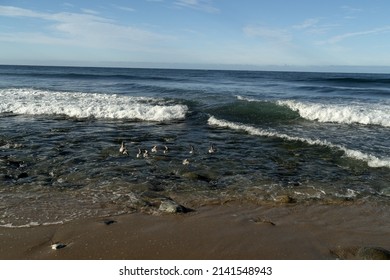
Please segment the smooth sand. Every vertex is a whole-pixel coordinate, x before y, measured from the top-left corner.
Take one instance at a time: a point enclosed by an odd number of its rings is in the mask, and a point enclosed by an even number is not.
[[[225,205],[203,206],[193,212],[182,214],[170,214],[152,215],[137,213],[103,219],[80,220],[58,225],[42,226],[27,228],[0,228],[0,259],[288,259],[336,259],[335,252],[341,252],[337,257],[346,258],[356,258],[356,248],[367,246],[390,249],[390,208],[367,203],[357,204],[326,205],[314,204],[308,205],[288,204],[265,206],[230,203]],[[60,242],[68,246],[55,251],[51,247],[52,242]],[[107,224],[103,221],[116,221]]]

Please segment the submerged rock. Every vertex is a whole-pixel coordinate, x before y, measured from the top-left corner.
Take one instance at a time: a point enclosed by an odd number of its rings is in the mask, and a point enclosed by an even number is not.
[[[210,172],[198,171],[195,171],[191,172],[187,172],[182,174],[183,177],[192,180],[196,180],[203,181],[208,183],[212,181],[214,181],[218,179],[216,175]]]

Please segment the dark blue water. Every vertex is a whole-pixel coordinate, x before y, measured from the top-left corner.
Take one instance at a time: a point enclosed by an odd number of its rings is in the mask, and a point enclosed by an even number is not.
[[[0,224],[12,226],[62,222],[82,217],[111,215],[138,211],[157,212],[159,200],[169,197],[194,208],[200,205],[231,200],[255,203],[277,203],[280,197],[288,196],[298,203],[322,203],[350,201],[374,201],[387,204],[390,193],[390,75],[367,74],[184,70],[105,68],[0,66]],[[121,142],[126,144],[127,154],[119,153]],[[215,153],[207,153],[211,144],[217,149]],[[158,152],[150,151],[153,146],[157,146]],[[195,147],[195,152],[190,154],[190,146]],[[142,156],[148,149],[148,157]],[[190,162],[183,166],[185,158]],[[142,157],[137,157],[140,148]],[[164,154],[165,146],[170,150]]]

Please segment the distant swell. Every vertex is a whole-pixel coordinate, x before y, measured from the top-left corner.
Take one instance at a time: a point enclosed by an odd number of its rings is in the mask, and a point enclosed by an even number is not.
[[[161,99],[140,97],[125,96],[106,94],[71,92],[62,92],[27,89],[2,89],[0,92],[1,105],[0,103],[0,113],[9,113],[32,115],[65,115],[69,117],[82,118],[121,119],[128,119],[150,121],[158,121],[156,122],[184,119],[188,109],[186,105],[174,104],[169,103]]]
[[[298,141],[306,143],[310,145],[314,145],[323,146],[343,151],[347,157],[355,159],[364,161],[371,167],[385,167],[390,168],[390,158],[385,159],[381,159],[372,155],[368,155],[359,151],[346,148],[340,145],[335,145],[328,141],[324,140],[315,140],[306,138],[290,136],[286,134],[257,128],[252,126],[221,120],[220,120],[212,116],[208,120],[208,124],[211,126],[223,127],[235,130],[243,131],[251,135],[267,137],[274,137],[282,139],[289,141]]]

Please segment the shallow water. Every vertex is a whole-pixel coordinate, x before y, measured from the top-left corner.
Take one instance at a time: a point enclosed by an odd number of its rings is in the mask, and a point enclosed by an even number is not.
[[[48,223],[59,223],[78,218],[120,214],[136,211],[155,211],[162,198],[170,197],[194,207],[217,201],[238,200],[260,203],[276,202],[286,196],[299,203],[317,202],[334,203],[345,201],[374,201],[388,205],[390,193],[390,122],[389,75],[211,71],[41,67],[21,67],[1,66],[0,71],[0,132],[0,225],[5,226],[25,226]],[[149,157],[137,158],[138,149],[149,150]],[[128,155],[119,154],[119,148],[122,141],[126,143]],[[217,153],[207,153],[211,144],[215,145]],[[156,154],[150,151],[155,144],[160,149]],[[195,153],[190,154],[190,145],[195,146]],[[182,165],[184,159],[189,159],[190,165]],[[170,149],[168,153],[163,153],[164,145]]]

